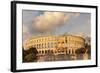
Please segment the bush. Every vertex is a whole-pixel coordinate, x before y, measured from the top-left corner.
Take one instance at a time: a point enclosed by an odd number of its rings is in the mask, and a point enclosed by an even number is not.
[[[36,60],[37,54],[38,53],[36,48],[31,47],[29,50],[23,50],[23,62],[34,62],[35,58]]]
[[[78,54],[82,54],[85,53],[86,49],[85,51],[85,48],[80,48],[75,51],[77,55]]]

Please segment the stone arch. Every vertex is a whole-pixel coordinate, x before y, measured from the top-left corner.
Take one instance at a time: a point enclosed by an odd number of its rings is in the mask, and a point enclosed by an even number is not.
[[[39,52],[40,55],[41,53],[41,51],[37,51]]]
[[[66,49],[66,53],[67,55],[67,51]]]
[[[75,54],[75,49],[72,49],[72,54]]]
[[[45,50],[45,54],[47,54],[47,50]]]
[[[44,51],[42,49],[42,54],[44,54]]]
[[[51,50],[51,53],[53,53],[53,50]]]

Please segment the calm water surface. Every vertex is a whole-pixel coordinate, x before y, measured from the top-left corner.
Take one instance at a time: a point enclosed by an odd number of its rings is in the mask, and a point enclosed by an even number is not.
[[[36,62],[40,62],[49,61],[63,61],[76,60],[86,60],[90,59],[90,54],[84,53],[86,54],[80,54],[76,55],[78,54],[74,55],[48,55],[38,56]]]

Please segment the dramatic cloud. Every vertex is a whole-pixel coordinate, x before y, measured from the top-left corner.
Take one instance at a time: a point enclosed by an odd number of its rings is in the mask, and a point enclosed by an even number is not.
[[[58,28],[66,24],[67,21],[73,16],[77,17],[78,16],[81,14],[77,13],[71,13],[57,12],[44,12],[44,13],[38,16],[33,20],[33,25],[35,26],[33,26],[35,30],[35,31],[43,33],[46,32],[51,32],[55,30],[57,29],[55,28]]]

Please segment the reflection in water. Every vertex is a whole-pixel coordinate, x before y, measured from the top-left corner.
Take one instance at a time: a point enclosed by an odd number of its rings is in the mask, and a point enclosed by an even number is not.
[[[84,61],[85,60],[89,59],[89,56],[86,52],[83,56]]]
[[[84,53],[86,54],[82,54],[68,55],[47,55],[39,56],[37,57],[37,61],[35,62],[39,62],[50,61],[63,61],[76,60],[86,60],[90,59],[90,54]]]

